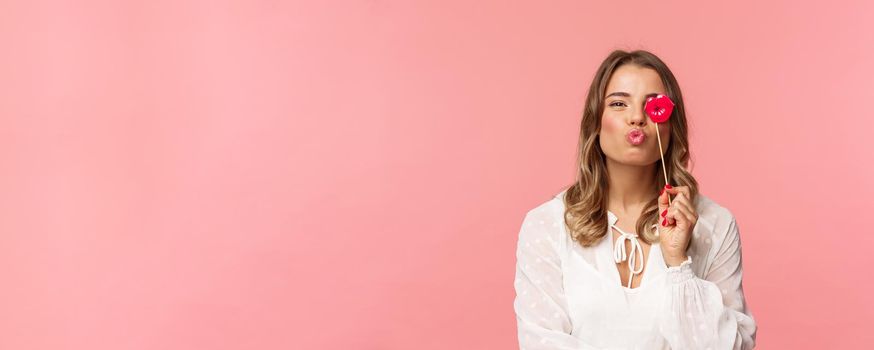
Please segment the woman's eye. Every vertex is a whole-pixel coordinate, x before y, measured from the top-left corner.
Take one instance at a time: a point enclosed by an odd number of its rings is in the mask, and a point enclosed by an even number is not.
[[[623,107],[625,106],[624,102],[619,101],[615,101],[610,104],[610,106],[623,106]]]

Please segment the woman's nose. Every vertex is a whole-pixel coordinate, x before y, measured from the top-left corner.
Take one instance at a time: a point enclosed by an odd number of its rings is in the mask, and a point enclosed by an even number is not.
[[[640,108],[635,111],[632,115],[631,122],[632,124],[641,126],[645,125],[646,121],[646,116],[644,111],[643,108]]]

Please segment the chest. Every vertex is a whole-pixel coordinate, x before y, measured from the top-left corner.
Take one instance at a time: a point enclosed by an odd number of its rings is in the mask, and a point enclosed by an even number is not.
[[[640,267],[642,256],[646,256],[645,270],[635,269],[645,273],[632,274],[628,267],[627,259],[618,264],[614,260],[614,243],[620,234],[611,232],[598,244],[591,247],[571,246],[564,261],[563,286],[568,297],[568,306],[575,331],[582,336],[594,337],[613,331],[620,332],[618,339],[654,326],[655,315],[666,290],[663,286],[665,280],[663,265],[658,263],[661,258],[658,242],[651,245],[641,244],[641,255],[636,255],[636,264]],[[626,254],[630,253],[630,244],[626,242]],[[632,282],[630,291],[627,284],[630,278]]]

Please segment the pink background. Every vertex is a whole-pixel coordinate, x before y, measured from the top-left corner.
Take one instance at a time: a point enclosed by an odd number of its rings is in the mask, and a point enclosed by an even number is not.
[[[869,2],[717,2],[703,7],[677,2],[613,2],[399,1],[293,2],[269,1],[4,1],[0,2],[0,278],[0,349],[511,349],[517,346],[512,302],[516,239],[524,213],[552,196],[571,180],[582,100],[597,65],[613,48],[651,50],[666,61],[680,80],[691,121],[693,169],[704,193],[736,213],[742,233],[747,300],[759,323],[759,349],[874,348],[874,304],[871,299],[873,165],[871,144],[874,60],[874,6]]]

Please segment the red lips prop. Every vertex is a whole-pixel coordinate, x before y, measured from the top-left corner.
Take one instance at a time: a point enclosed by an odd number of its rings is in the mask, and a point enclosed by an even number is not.
[[[663,170],[663,174],[665,178],[665,183],[669,184],[667,177],[659,131],[658,124],[668,121],[672,113],[674,107],[674,103],[668,96],[660,94],[656,96],[647,98],[644,109],[654,123],[652,124],[655,126],[662,163]],[[668,195],[669,205],[671,204],[671,200],[670,195]]]
[[[650,97],[646,100],[645,109],[651,120],[656,123],[662,123],[668,120],[672,112],[674,105],[670,98],[665,95],[658,95],[655,97]]]

